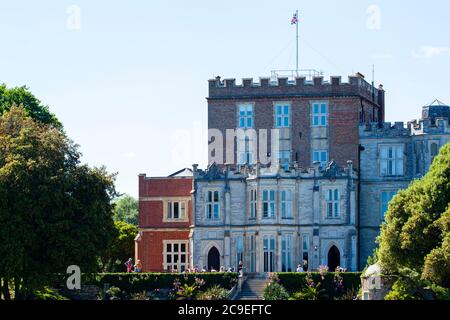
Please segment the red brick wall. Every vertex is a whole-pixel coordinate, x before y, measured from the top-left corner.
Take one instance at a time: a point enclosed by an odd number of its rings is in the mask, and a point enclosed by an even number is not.
[[[347,160],[352,160],[355,168],[359,168],[358,159],[358,136],[359,114],[361,103],[360,97],[287,97],[283,99],[255,99],[247,98],[243,99],[209,100],[208,105],[208,127],[222,130],[224,140],[226,129],[236,129],[237,121],[236,103],[254,102],[254,127],[257,131],[261,129],[267,129],[269,134],[268,143],[268,151],[270,151],[270,131],[274,126],[273,103],[280,101],[291,101],[292,127],[292,161],[297,160],[300,166],[310,167],[312,158],[310,145],[311,129],[311,102],[317,100],[324,100],[329,101],[329,158],[335,160],[341,167],[345,167]],[[224,162],[226,145],[224,141]],[[237,159],[235,154],[235,164]]]
[[[140,241],[137,242],[137,257],[141,260],[144,272],[159,272],[163,271],[163,240],[189,240],[189,227],[192,221],[192,209],[191,200],[187,201],[187,213],[189,220],[188,222],[163,222],[163,217],[164,211],[162,199],[150,199],[161,197],[190,197],[192,188],[192,177],[154,178],[148,178],[142,175],[139,178],[139,228],[142,234]]]
[[[141,240],[137,242],[138,246],[138,257],[135,257],[140,259],[143,266],[143,272],[163,272],[163,240],[189,240],[189,230],[183,231],[162,231],[152,230],[148,231],[142,232]],[[189,251],[189,245],[187,249]]]

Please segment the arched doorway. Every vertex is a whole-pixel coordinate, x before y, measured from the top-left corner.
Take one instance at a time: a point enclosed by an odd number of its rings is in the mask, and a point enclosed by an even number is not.
[[[220,267],[220,256],[219,252],[217,248],[213,246],[209,251],[208,254],[208,264],[207,266],[208,270],[214,269],[217,271],[219,271]]]
[[[335,246],[334,245],[329,249],[328,256],[328,267],[330,272],[334,272],[336,268],[336,267],[340,266],[340,253],[339,249]]]

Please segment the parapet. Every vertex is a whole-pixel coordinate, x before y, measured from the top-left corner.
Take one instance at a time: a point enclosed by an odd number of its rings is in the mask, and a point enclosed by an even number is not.
[[[261,78],[256,82],[251,78],[246,78],[242,79],[241,84],[237,84],[235,78],[221,80],[220,77],[209,80],[209,94],[208,99],[223,99],[242,98],[265,97],[302,96],[362,96],[378,105],[380,94],[385,94],[381,86],[377,89],[372,87],[361,75],[348,76],[348,82],[342,82],[340,76],[331,76],[329,80],[324,80],[323,76],[312,77],[310,81],[305,77],[296,77],[292,79],[286,77],[270,78]]]
[[[450,134],[450,127],[449,118],[438,117],[433,119],[430,118],[426,119],[422,119],[418,121],[416,120],[409,122],[409,127],[410,125],[412,135],[435,134]]]
[[[359,134],[360,138],[377,138],[392,137],[390,138],[397,137],[406,137],[410,136],[411,132],[410,131],[410,127],[409,123],[405,126],[405,122],[396,122],[393,124],[390,122],[382,122],[384,123],[372,122],[374,123],[361,124],[359,127]]]

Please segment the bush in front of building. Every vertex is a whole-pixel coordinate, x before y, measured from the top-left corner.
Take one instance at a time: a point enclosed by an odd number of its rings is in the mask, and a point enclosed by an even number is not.
[[[106,285],[109,287],[117,287],[123,292],[129,294],[144,292],[152,292],[163,289],[173,289],[176,282],[180,288],[186,284],[190,286],[194,285],[200,281],[204,282],[201,287],[202,291],[215,286],[219,286],[224,289],[229,290],[237,283],[238,273],[223,273],[215,272],[213,273],[126,273],[104,273],[83,275],[84,283],[97,285],[102,290]]]
[[[339,299],[347,295],[348,292],[357,292],[361,285],[361,272],[341,272],[337,273],[331,272],[324,273],[314,272],[289,272],[287,273],[277,273],[279,284],[283,286],[292,296],[296,293],[295,297],[301,297],[298,293],[302,292],[306,293],[308,290],[308,282],[312,281],[316,286],[320,284],[321,296],[330,299]]]
[[[223,288],[218,285],[214,285],[214,286],[207,289],[203,292],[200,292],[197,296],[197,300],[226,300],[230,299],[229,294],[229,290]]]

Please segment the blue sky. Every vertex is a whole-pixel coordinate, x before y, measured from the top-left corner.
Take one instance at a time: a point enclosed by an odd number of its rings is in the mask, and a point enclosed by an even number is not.
[[[137,197],[137,175],[163,176],[194,163],[206,166],[207,80],[218,75],[229,78],[269,76],[273,69],[293,69],[295,65],[295,27],[290,25],[290,19],[297,8],[300,12],[300,67],[324,70],[325,75],[348,75],[359,70],[370,80],[372,65],[376,68],[376,84],[382,83],[386,90],[387,121],[405,121],[420,117],[420,107],[436,98],[450,104],[449,76],[450,66],[450,3],[444,0],[414,1],[334,1],[330,0],[314,1],[156,1],[21,1],[0,1],[0,26],[2,33],[0,44],[0,81],[10,86],[27,85],[62,121],[69,136],[80,145],[83,161],[91,165],[106,165],[109,171],[118,173],[117,190]],[[80,8],[79,17],[73,9]]]

